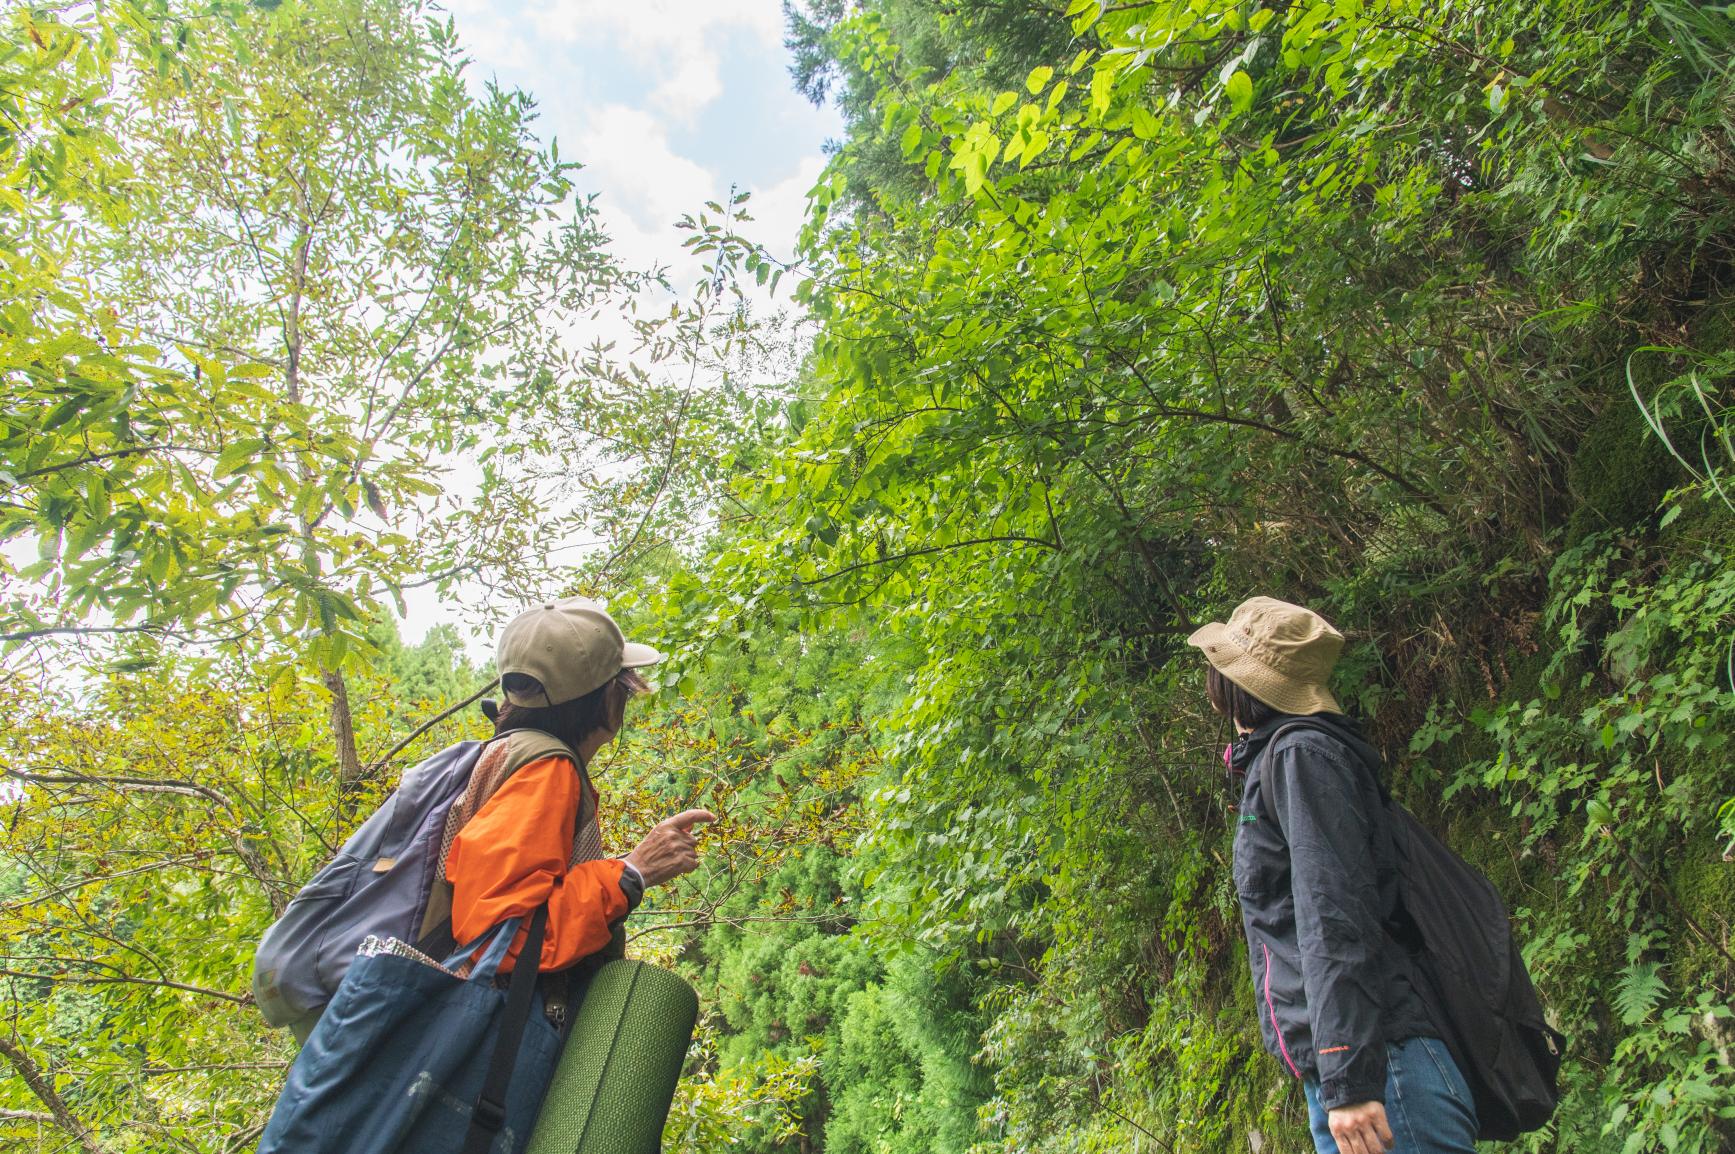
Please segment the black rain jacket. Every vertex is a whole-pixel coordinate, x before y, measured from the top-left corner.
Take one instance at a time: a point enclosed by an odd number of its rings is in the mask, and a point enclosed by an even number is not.
[[[1302,727],[1272,738],[1296,717],[1284,716],[1243,737],[1231,749],[1231,766],[1246,775],[1235,837],[1233,873],[1241,905],[1264,1044],[1296,1077],[1318,1079],[1321,1105],[1327,1109],[1386,1098],[1386,1043],[1419,1036],[1438,1036],[1416,991],[1407,949],[1387,932],[1398,903],[1395,851],[1378,785],[1380,757],[1346,717],[1319,713],[1309,720],[1327,724],[1332,733]]]

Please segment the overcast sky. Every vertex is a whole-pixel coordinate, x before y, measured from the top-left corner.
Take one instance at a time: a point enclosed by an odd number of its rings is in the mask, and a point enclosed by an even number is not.
[[[684,252],[674,221],[728,195],[731,187],[751,192],[752,237],[788,257],[804,213],[806,194],[823,168],[825,141],[841,135],[842,122],[833,109],[817,109],[795,91],[789,78],[780,0],[445,0],[471,59],[471,83],[496,82],[532,93],[539,105],[542,136],[558,140],[560,156],[586,165],[576,178],[582,191],[594,192],[615,252],[628,267],[667,266],[679,283],[692,279],[696,265]],[[456,623],[474,657],[490,654],[493,639],[475,635],[450,602],[443,602],[429,589],[408,596],[408,618],[400,624],[406,641],[419,640],[436,622]]]

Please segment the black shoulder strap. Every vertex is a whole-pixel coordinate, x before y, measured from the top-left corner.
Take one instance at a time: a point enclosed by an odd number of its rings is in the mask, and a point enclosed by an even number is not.
[[[1279,737],[1294,731],[1312,731],[1341,739],[1341,735],[1330,725],[1308,716],[1301,716],[1285,724],[1273,733],[1263,752],[1271,751]],[[1352,752],[1355,763],[1367,770],[1383,804],[1389,807],[1393,801],[1381,774]]]
[[[462,1154],[487,1154],[506,1118],[506,1099],[525,1029],[531,1014],[548,909],[545,903],[532,916],[526,940],[519,953],[510,979],[506,1007],[480,1095],[474,1107]]]
[[[1354,759],[1370,776],[1378,794],[1386,819],[1382,824],[1393,869],[1397,872],[1399,883],[1396,907],[1384,919],[1388,930],[1401,940],[1407,940],[1410,931],[1404,922],[1407,884],[1402,863],[1406,855],[1404,821],[1407,813],[1392,797],[1380,772],[1358,756]],[[1309,717],[1299,717],[1273,734],[1267,749],[1284,733],[1294,730],[1308,730],[1336,735],[1332,727]]]

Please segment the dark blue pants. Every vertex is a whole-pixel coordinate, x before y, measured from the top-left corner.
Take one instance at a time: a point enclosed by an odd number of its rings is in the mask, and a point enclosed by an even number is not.
[[[1388,1071],[1384,1107],[1396,1142],[1390,1154],[1474,1154],[1478,1123],[1469,1088],[1442,1041],[1418,1037],[1387,1045]],[[1318,1080],[1308,1079],[1303,1081],[1313,1137],[1318,1154],[1338,1154],[1338,1147],[1329,1129],[1327,1112],[1320,1106]]]

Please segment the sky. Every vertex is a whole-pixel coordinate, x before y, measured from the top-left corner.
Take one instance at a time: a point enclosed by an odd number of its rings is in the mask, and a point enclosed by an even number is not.
[[[628,267],[666,266],[678,284],[696,279],[697,262],[686,255],[675,222],[684,214],[698,215],[707,200],[722,201],[733,190],[750,191],[751,236],[784,257],[792,255],[808,192],[824,167],[826,141],[842,136],[842,122],[834,108],[817,108],[795,91],[789,76],[781,0],[447,0],[470,59],[469,80],[478,87],[489,80],[533,94],[539,106],[541,135],[558,141],[560,156],[585,165],[575,178],[581,192],[597,194],[597,207],[616,254]],[[424,589],[408,599],[408,615],[399,627],[407,641],[418,641],[434,623],[456,624],[474,658],[489,653],[492,639],[475,636],[451,603]]]
[[[470,57],[473,84],[490,78],[531,93],[539,104],[543,134],[559,141],[561,157],[581,161],[580,188],[601,194],[599,202],[617,252],[628,264],[683,264],[674,220],[728,194],[732,186],[751,191],[759,238],[784,255],[791,251],[807,195],[824,164],[823,144],[842,133],[836,110],[816,108],[795,91],[788,75],[781,0],[446,0]]]

